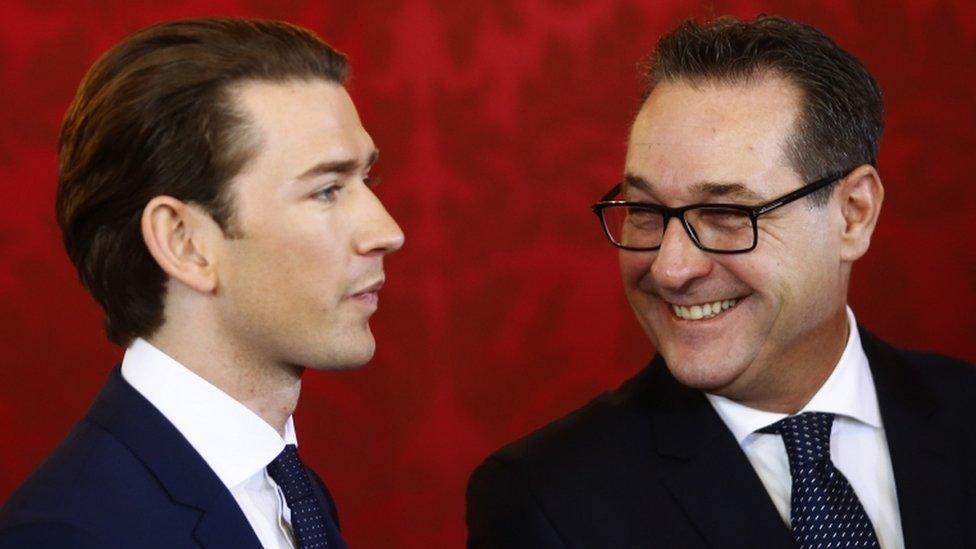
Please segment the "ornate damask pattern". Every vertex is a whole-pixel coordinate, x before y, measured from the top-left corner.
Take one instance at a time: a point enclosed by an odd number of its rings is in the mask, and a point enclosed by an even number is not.
[[[908,0],[654,2],[637,0],[406,0],[366,1],[174,0],[162,2],[10,0],[0,8],[0,282],[0,431],[9,443],[0,445],[0,500],[49,452],[86,407],[121,353],[102,337],[100,313],[80,285],[61,247],[53,215],[57,130],[79,80],[96,57],[128,33],[162,19],[214,14],[280,18],[312,28],[350,56],[353,66],[352,95],[371,134],[382,150],[380,196],[407,233],[406,247],[388,260],[388,282],[373,326],[379,343],[375,361],[359,371],[308,376],[297,420],[303,455],[324,476],[338,499],[345,535],[354,547],[458,547],[463,541],[463,492],[467,474],[488,451],[568,411],[638,370],[653,353],[623,299],[614,251],[606,244],[588,207],[620,175],[629,122],[637,107],[640,64],[660,34],[685,18],[730,13],[745,18],[764,11],[811,21],[861,58],[879,79],[887,97],[888,123],[880,161],[888,197],[872,250],[856,267],[851,299],[860,320],[883,336],[904,346],[933,348],[976,361],[976,248],[972,241],[976,200],[971,173],[976,117],[976,7],[969,1]]]

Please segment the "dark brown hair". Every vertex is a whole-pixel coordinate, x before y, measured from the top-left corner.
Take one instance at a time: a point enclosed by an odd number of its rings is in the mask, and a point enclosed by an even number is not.
[[[661,38],[648,62],[645,100],[661,81],[683,81],[695,85],[712,81],[731,84],[752,81],[771,75],[784,77],[798,87],[802,94],[803,104],[793,132],[785,144],[785,151],[795,170],[808,182],[864,164],[875,165],[884,122],[883,102],[880,87],[861,62],[812,26],[778,17],[762,16],[748,22],[725,17],[704,24],[688,21]],[[814,204],[825,204],[829,199],[831,186],[810,196]]]
[[[154,196],[165,195],[202,206],[229,236],[233,236],[233,210],[227,184],[250,159],[255,144],[247,131],[247,119],[235,106],[231,88],[244,82],[322,79],[343,85],[347,75],[347,59],[309,31],[283,22],[221,18],[204,18],[161,23],[139,31],[111,49],[94,64],[82,82],[63,123],[59,143],[59,177],[55,210],[67,253],[78,270],[81,281],[105,311],[107,338],[124,347],[137,337],[150,335],[162,324],[166,276],[145,247],[140,228],[142,210]]]

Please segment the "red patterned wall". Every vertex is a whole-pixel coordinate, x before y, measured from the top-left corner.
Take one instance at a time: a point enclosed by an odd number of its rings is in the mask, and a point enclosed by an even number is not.
[[[0,9],[0,405],[0,499],[4,499],[80,417],[121,352],[104,340],[99,311],[83,290],[63,252],[52,213],[56,163],[54,144],[61,117],[82,75],[97,56],[128,33],[158,20],[212,14],[279,18],[309,27],[350,56],[355,71],[350,90],[374,139],[383,150],[381,197],[407,233],[407,246],[388,261],[388,285],[373,324],[380,348],[374,362],[357,372],[309,375],[296,419],[304,456],[326,477],[340,504],[346,535],[354,547],[460,546],[463,539],[463,490],[468,472],[488,451],[579,405],[634,373],[653,352],[625,305],[613,251],[603,240],[588,206],[618,177],[639,89],[637,65],[661,33],[689,15],[778,13],[812,22],[860,57],[879,78],[887,97],[888,125],[880,161],[888,195],[872,251],[856,268],[851,300],[862,323],[903,346],[932,348],[976,361],[976,247],[973,242],[976,193],[971,169],[976,145],[976,4],[965,0],[782,2],[754,0],[699,2],[540,0],[453,1],[439,0],[362,1],[170,0],[166,2],[7,0]]]

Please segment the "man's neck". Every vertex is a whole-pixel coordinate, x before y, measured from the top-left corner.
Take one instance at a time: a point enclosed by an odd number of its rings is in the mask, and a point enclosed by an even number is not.
[[[285,424],[296,408],[300,392],[303,367],[271,364],[239,349],[225,348],[218,344],[219,338],[203,338],[185,333],[179,334],[164,327],[146,340],[181,364],[248,408],[284,436]]]

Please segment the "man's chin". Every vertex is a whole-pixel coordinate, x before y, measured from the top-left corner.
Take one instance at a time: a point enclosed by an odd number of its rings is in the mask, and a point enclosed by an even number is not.
[[[674,378],[683,385],[694,389],[715,394],[720,394],[737,380],[746,369],[729,358],[727,352],[718,353],[696,352],[683,352],[666,349],[660,349],[661,354]]]
[[[321,343],[318,348],[323,351],[306,362],[306,368],[318,371],[338,371],[354,369],[364,366],[372,359],[375,353],[376,345],[371,332],[367,329],[364,333],[358,334],[354,337],[348,337],[339,342],[333,341]]]
[[[308,366],[309,369],[320,371],[339,371],[355,369],[365,366],[374,356],[375,347],[371,346],[367,349],[357,350],[349,350],[338,355],[334,355],[326,359],[317,362],[316,364]]]
[[[348,361],[336,362],[325,364],[326,363],[306,367],[310,370],[319,371],[341,371],[354,370],[365,366],[369,361],[369,359],[359,361]]]

